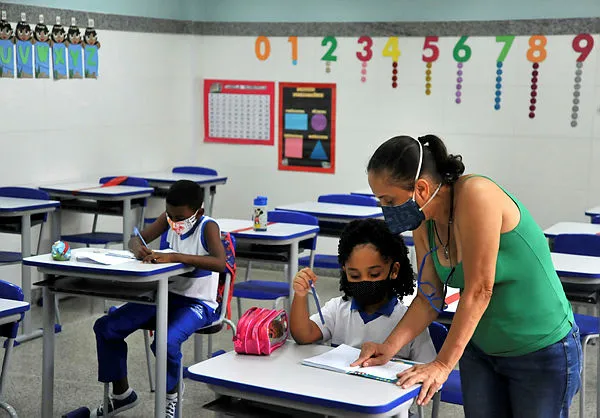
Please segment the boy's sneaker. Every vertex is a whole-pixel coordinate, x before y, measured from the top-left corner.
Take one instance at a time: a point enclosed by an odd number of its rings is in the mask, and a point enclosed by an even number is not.
[[[166,398],[166,407],[165,414],[166,418],[174,418],[175,416],[176,410],[178,406],[178,395],[177,393],[171,394],[167,393]],[[183,383],[182,389],[182,393],[181,394],[183,399],[183,393],[185,390],[185,383]]]
[[[105,416],[103,409],[103,403],[94,411],[90,415],[91,418],[113,416],[132,408],[138,404],[139,400],[137,394],[130,387],[124,394],[120,395],[113,395],[109,396],[108,408],[108,412]]]

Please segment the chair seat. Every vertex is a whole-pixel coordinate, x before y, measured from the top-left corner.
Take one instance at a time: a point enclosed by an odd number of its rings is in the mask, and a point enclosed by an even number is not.
[[[315,254],[314,267],[329,269],[340,269],[340,266],[338,262],[338,257],[334,255],[318,254],[316,256]],[[305,257],[300,257],[298,262],[300,266],[309,266],[310,262],[310,256],[303,256]]]
[[[453,404],[459,405],[463,405],[463,398],[461,389],[460,372],[457,370],[453,370],[450,374],[448,380],[445,382],[441,391],[441,401]]]
[[[87,244],[92,245],[105,245],[111,243],[121,243],[123,240],[123,233],[103,232],[91,232],[89,233],[85,233],[69,235],[64,235],[60,238],[64,241],[75,243]]]
[[[589,335],[596,335],[600,334],[600,326],[599,319],[593,316],[578,314],[574,314],[575,321],[579,328],[581,337],[585,337]]]
[[[22,261],[22,254],[18,252],[10,252],[0,251],[0,264],[7,264],[18,263]]]
[[[234,284],[233,296],[241,298],[260,300],[274,300],[283,297],[289,297],[289,284],[286,282],[266,281],[258,280],[247,280],[249,281],[239,282]]]

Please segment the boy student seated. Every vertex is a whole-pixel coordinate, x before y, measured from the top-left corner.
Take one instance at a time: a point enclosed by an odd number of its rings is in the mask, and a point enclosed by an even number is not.
[[[184,180],[173,183],[166,196],[166,211],[153,223],[141,232],[142,238],[134,237],[129,242],[129,247],[136,257],[146,262],[159,263],[179,262],[197,267],[192,272],[176,278],[169,288],[167,351],[167,386],[166,417],[174,417],[177,400],[177,388],[181,358],[181,345],[198,329],[216,320],[218,277],[220,272],[224,271],[226,261],[224,247],[221,240],[219,227],[213,219],[203,215],[203,190],[195,182]],[[94,326],[97,343],[98,365],[98,381],[103,382],[112,382],[112,393],[107,414],[100,405],[91,416],[102,417],[117,414],[133,407],[139,402],[137,395],[129,386],[127,378],[127,345],[124,340],[128,335],[146,325],[155,323],[156,309],[154,305],[128,303],[113,312],[98,319]],[[167,240],[173,252],[155,252],[146,247],[144,242],[150,242],[159,237],[168,230]],[[155,351],[155,342],[151,348]]]
[[[341,234],[338,249],[338,259],[341,266],[340,289],[344,295],[329,300],[322,309],[325,324],[321,322],[318,314],[309,317],[306,298],[310,288],[310,281],[316,283],[318,278],[311,269],[306,268],[297,273],[293,283],[294,295],[290,318],[290,330],[295,341],[300,344],[330,341],[332,345],[346,344],[358,348],[366,341],[383,342],[402,318],[408,309],[401,301],[402,297],[414,293],[414,275],[408,256],[408,251],[401,236],[392,234],[383,220],[365,219],[350,222]],[[427,329],[397,353],[399,357],[425,363],[433,361],[436,357],[436,352]]]

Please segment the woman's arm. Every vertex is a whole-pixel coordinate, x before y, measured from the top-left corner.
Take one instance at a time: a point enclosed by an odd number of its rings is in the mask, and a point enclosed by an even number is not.
[[[385,364],[403,347],[416,338],[432,321],[436,319],[438,314],[423,294],[419,290],[406,313],[383,344],[367,343],[363,344],[360,357],[352,365],[372,366]],[[436,273],[431,255],[426,260],[421,277],[423,282],[427,282],[433,285],[438,296],[442,297],[443,286]],[[427,228],[424,224],[412,233],[419,264],[429,250],[429,244],[427,240]]]

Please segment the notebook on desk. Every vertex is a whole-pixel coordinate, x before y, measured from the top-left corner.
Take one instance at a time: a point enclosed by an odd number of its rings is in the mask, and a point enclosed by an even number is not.
[[[408,369],[413,366],[412,362],[395,361],[386,363],[385,365],[368,367],[350,366],[360,355],[360,349],[343,344],[323,354],[308,358],[302,361],[303,365],[319,368],[336,372],[359,376],[391,383],[395,383],[397,379],[396,375],[401,372]]]
[[[73,251],[76,261],[81,262],[92,263],[104,265],[118,265],[136,260],[135,256],[130,251],[122,250],[96,250],[83,249],[79,250]]]

